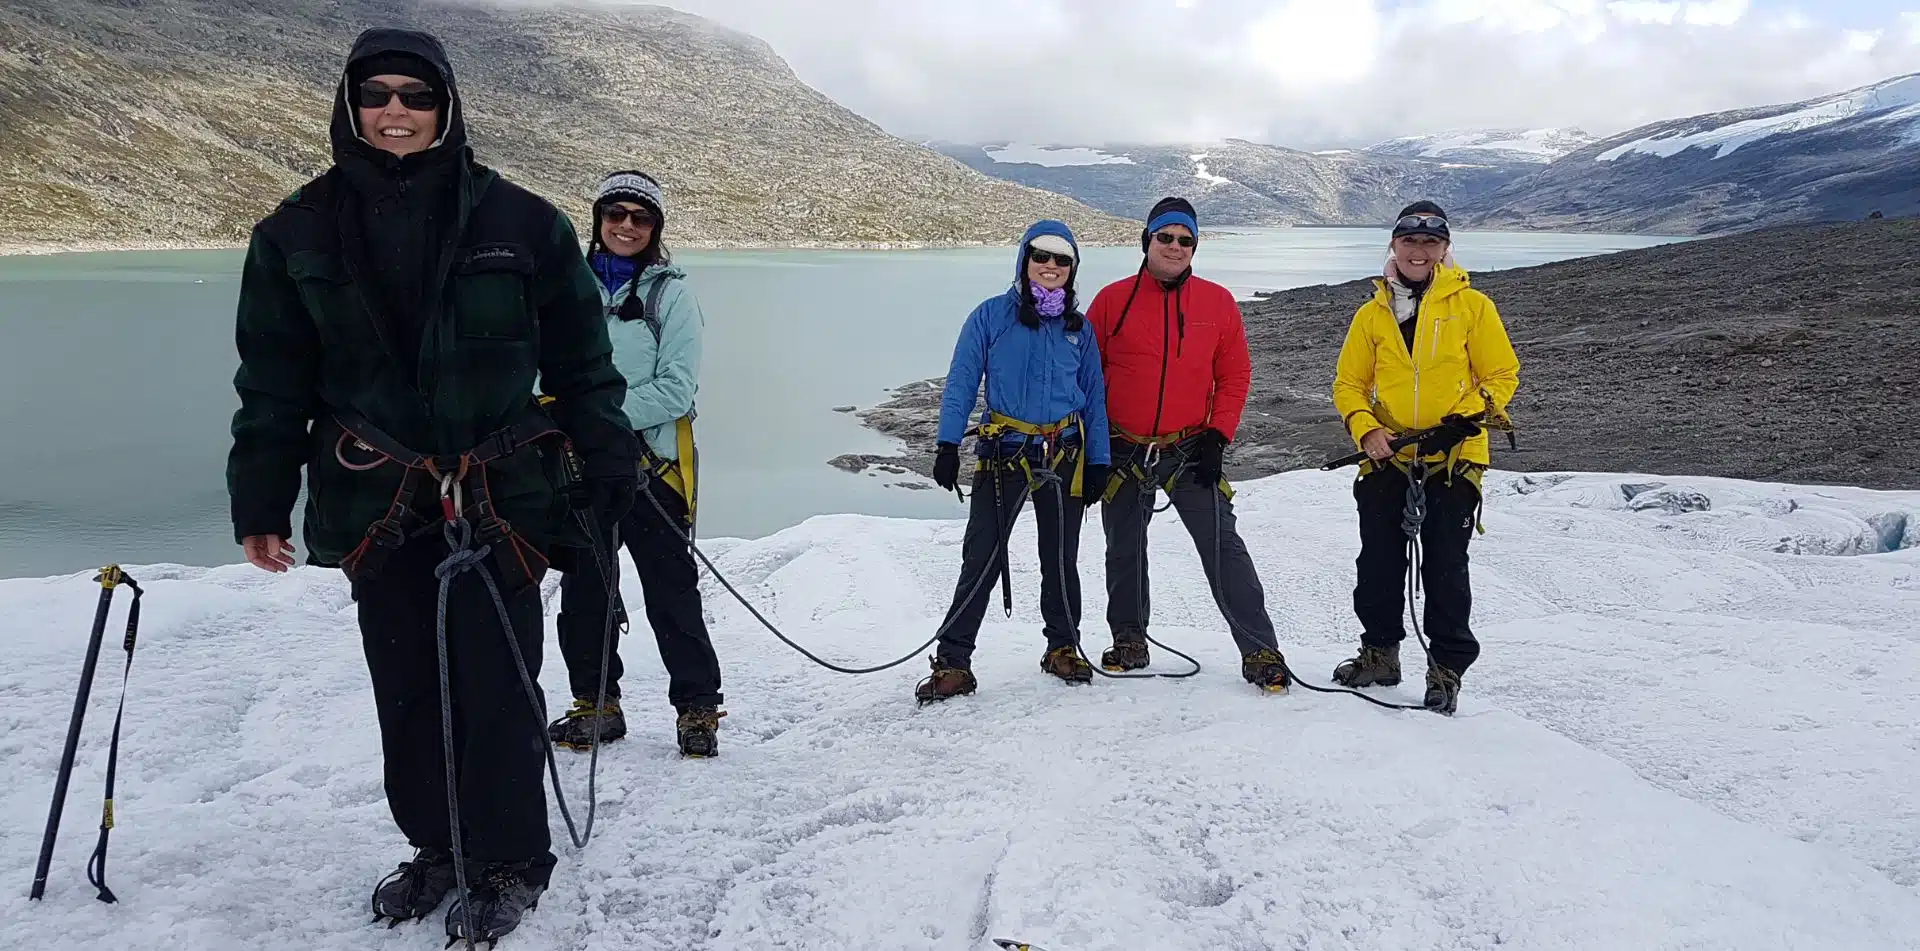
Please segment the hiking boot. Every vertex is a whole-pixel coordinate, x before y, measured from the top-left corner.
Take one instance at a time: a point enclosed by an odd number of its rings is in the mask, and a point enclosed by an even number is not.
[[[1116,638],[1112,647],[1102,653],[1100,664],[1107,671],[1121,672],[1149,667],[1150,659],[1148,645],[1144,639],[1120,639]]]
[[[1291,685],[1291,679],[1283,655],[1276,650],[1262,649],[1245,655],[1242,662],[1242,675],[1247,682],[1267,691],[1275,693],[1286,693]]]
[[[604,707],[597,707],[592,700],[576,699],[566,715],[549,725],[550,740],[557,746],[583,751],[592,749],[597,729],[599,742],[603,744],[621,739],[626,735],[627,729],[621,708],[617,700],[609,698]]]
[[[1455,712],[1461,685],[1461,675],[1449,669],[1436,665],[1430,665],[1426,677],[1426,691],[1423,704],[1428,709],[1451,717]]]
[[[1087,683],[1091,681],[1093,674],[1091,665],[1084,659],[1076,646],[1069,645],[1048,650],[1041,661],[1042,670],[1069,683]]]
[[[955,696],[973,694],[977,687],[977,682],[969,668],[955,665],[936,655],[930,659],[932,673],[915,687],[915,696],[920,705],[948,699]]]
[[[469,893],[465,901],[457,900],[450,906],[446,919],[449,949],[463,940],[470,950],[483,941],[491,946],[500,938],[516,929],[526,912],[536,907],[546,885],[529,881],[526,875],[528,863],[495,863],[485,866],[469,883]],[[472,909],[470,934],[467,907],[470,902]]]
[[[718,756],[717,734],[720,718],[727,715],[713,706],[692,706],[680,710],[676,724],[679,749],[683,757],[696,758],[708,758]]]
[[[1398,646],[1380,648],[1363,645],[1356,657],[1340,663],[1333,674],[1333,681],[1347,687],[1392,686],[1401,683],[1401,671],[1398,654]]]
[[[456,878],[452,855],[449,850],[434,848],[421,848],[412,860],[400,864],[396,870],[378,883],[372,896],[372,908],[375,924],[386,919],[391,929],[404,922],[426,917],[436,909],[455,886]]]

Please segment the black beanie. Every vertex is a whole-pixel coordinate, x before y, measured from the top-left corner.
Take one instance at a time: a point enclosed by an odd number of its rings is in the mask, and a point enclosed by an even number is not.
[[[348,72],[349,89],[356,88],[374,76],[385,75],[400,75],[417,79],[431,87],[435,94],[437,105],[444,108],[447,101],[444,79],[437,68],[424,58],[410,53],[396,51],[377,54],[354,62]]]
[[[1396,219],[1392,237],[1396,238],[1418,234],[1435,236],[1445,240],[1450,240],[1450,228],[1444,224],[1437,227],[1423,225],[1412,227],[1403,227],[1398,224],[1398,220],[1413,216],[1429,216],[1444,219],[1448,217],[1443,208],[1432,201],[1423,200],[1414,202],[1404,208]]]

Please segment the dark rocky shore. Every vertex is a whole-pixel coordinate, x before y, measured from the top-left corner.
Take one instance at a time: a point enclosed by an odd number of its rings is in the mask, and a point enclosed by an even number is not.
[[[1495,440],[1495,467],[1512,470],[1630,471],[1889,488],[1920,488],[1920,445],[1911,433],[1920,405],[1920,219],[1798,226],[1473,275],[1473,283],[1498,305],[1522,361],[1521,388],[1510,410],[1519,428],[1517,452]],[[1286,290],[1243,305],[1255,368],[1252,398],[1228,467],[1230,476],[1245,479],[1321,463],[1352,449],[1331,406],[1329,390],[1337,354],[1354,311],[1373,292],[1369,281]],[[898,458],[863,456],[834,460],[843,468],[883,465],[929,471],[941,380],[905,384],[886,403],[857,412],[867,426],[904,440],[908,451]],[[1471,243],[1457,249],[1471,266]]]

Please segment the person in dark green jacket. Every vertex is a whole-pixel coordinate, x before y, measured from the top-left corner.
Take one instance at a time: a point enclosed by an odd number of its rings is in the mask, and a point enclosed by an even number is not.
[[[588,500],[601,522],[616,523],[633,503],[639,448],[622,408],[627,385],[614,365],[596,281],[564,214],[475,160],[467,142],[462,103],[446,54],[434,37],[410,31],[370,30],[356,41],[339,88],[331,125],[334,166],[291,196],[254,228],[243,270],[236,326],[238,398],[227,476],[235,534],[252,564],[275,573],[292,568],[291,515],[305,473],[304,534],[310,565],[341,568],[350,580],[380,724],[388,805],[417,854],[375,887],[374,914],[402,921],[431,914],[456,885],[443,727],[450,731],[469,892],[448,909],[451,938],[486,942],[513,929],[546,886],[553,866],[543,782],[545,700],[523,688],[513,646],[537,679],[544,640],[539,586],[550,547],[575,533],[575,500]],[[511,625],[504,625],[479,571],[453,574],[442,618],[437,618],[438,568],[454,565],[446,534],[465,524],[498,584]],[[438,636],[445,632],[452,723],[443,724]],[[558,401],[550,417],[536,405],[535,380]],[[577,484],[564,447],[569,440],[579,461]]]

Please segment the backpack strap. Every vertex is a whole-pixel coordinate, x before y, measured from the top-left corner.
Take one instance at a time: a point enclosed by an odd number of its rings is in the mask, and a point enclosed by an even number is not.
[[[656,347],[660,344],[663,332],[663,321],[660,315],[660,305],[668,282],[679,278],[672,276],[665,276],[653,283],[646,296],[644,313],[642,317],[655,337]]]

